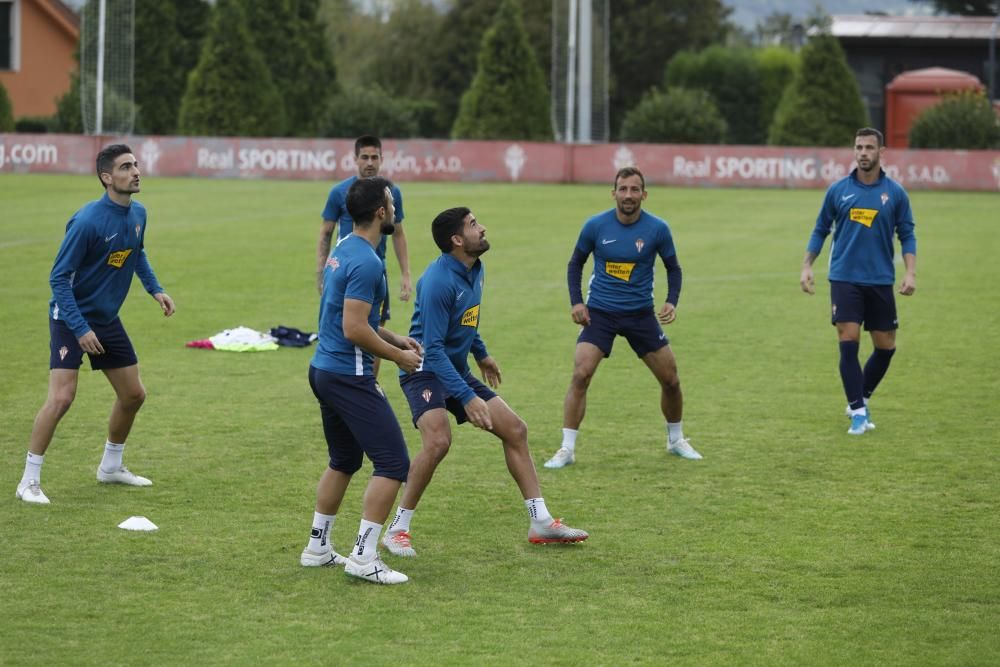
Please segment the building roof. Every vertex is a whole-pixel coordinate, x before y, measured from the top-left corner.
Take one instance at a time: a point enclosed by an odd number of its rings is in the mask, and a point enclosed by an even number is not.
[[[836,38],[902,40],[912,39],[929,40],[960,40],[989,41],[995,20],[993,16],[977,17],[942,16],[894,16],[872,15],[833,15],[831,31]]]

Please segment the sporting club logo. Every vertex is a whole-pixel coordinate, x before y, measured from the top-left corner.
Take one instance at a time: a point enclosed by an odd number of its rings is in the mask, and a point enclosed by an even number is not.
[[[135,227],[135,234],[137,239],[139,238],[140,234],[141,228],[140,224],[136,224]]]
[[[124,250],[111,253],[108,258],[107,264],[116,268],[120,269],[132,252],[132,247]]]
[[[147,173],[151,174],[155,173],[157,163],[161,155],[157,142],[153,140],[146,140],[142,145],[140,149],[140,153],[139,157],[142,162],[143,170]]]
[[[881,192],[881,202],[883,206],[888,202],[889,198],[889,196],[887,192],[883,192],[882,194]]]
[[[333,272],[339,268],[340,264],[337,258],[331,255],[326,262],[326,266],[330,268]]]
[[[425,388],[422,393],[421,396],[426,403],[430,403],[429,402],[433,396],[433,392],[429,388]]]
[[[837,314],[837,308],[836,304],[831,304],[831,309],[832,317],[835,318]]]
[[[507,148],[505,155],[505,163],[513,182],[518,180],[519,174],[526,162],[526,154],[523,148],[517,144],[513,144]]]
[[[68,349],[65,345],[59,349],[59,352],[60,360],[65,360],[66,357],[68,353]]]
[[[614,168],[618,170],[626,167],[637,166],[634,153],[627,146],[621,145],[616,151],[613,157]]]
[[[641,253],[644,246],[644,242],[641,238],[636,240],[635,245],[637,252]]]

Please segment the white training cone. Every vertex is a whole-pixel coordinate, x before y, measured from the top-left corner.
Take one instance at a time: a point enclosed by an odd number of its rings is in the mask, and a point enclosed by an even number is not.
[[[144,516],[132,516],[118,525],[118,527],[126,530],[139,531],[155,531],[159,528]]]

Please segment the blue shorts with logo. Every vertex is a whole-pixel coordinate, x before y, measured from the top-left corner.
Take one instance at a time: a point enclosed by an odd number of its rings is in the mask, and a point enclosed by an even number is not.
[[[577,340],[578,344],[584,342],[593,344],[603,352],[605,357],[610,357],[615,337],[619,335],[624,336],[635,353],[640,358],[669,344],[669,340],[663,332],[655,313],[652,309],[614,313],[588,307],[591,324],[582,328]]]
[[[309,371],[310,386],[320,405],[324,433],[328,448],[330,469],[352,475],[359,470],[365,454],[372,461],[374,469],[373,475],[405,482],[410,464],[406,444],[399,424],[388,401],[371,375],[357,376],[333,373],[310,366]]]
[[[892,285],[865,285],[831,280],[831,323],[835,325],[839,322],[863,323],[866,331],[889,331],[898,329],[897,312]]]
[[[104,354],[94,355],[88,354],[92,370],[102,370],[128,367],[138,364],[137,357],[128,335],[118,317],[112,323],[105,325],[88,323],[105,350]],[[49,318],[50,338],[50,369],[63,369],[78,370],[81,366],[84,352],[80,345],[77,337],[63,320],[56,320]]]
[[[400,386],[408,401],[413,418],[413,424],[416,425],[420,417],[429,410],[437,408],[444,408],[454,415],[458,424],[462,424],[468,420],[463,405],[459,399],[448,394],[435,373],[428,371],[419,371],[400,377]],[[498,395],[479,380],[467,370],[462,378],[479,398],[487,402]]]

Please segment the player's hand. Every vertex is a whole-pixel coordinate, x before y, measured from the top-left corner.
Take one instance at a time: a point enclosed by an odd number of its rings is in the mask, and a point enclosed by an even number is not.
[[[575,304],[572,308],[571,315],[573,322],[584,326],[589,326],[591,322],[588,309],[586,305],[581,303],[582,304]]]
[[[676,318],[676,308],[673,303],[665,302],[658,314],[659,323],[666,325],[672,323]]]
[[[99,340],[94,332],[91,330],[77,339],[83,351],[92,355],[99,355],[104,353],[105,351]]]
[[[900,285],[898,290],[901,295],[910,296],[914,294],[916,289],[915,279],[915,275],[908,273],[906,273]]]
[[[400,288],[399,297],[401,301],[408,301],[412,293],[412,284],[409,276],[403,276],[400,280]]]
[[[413,373],[420,365],[422,361],[422,355],[413,349],[400,350],[396,359],[394,360],[397,366],[406,373]]]
[[[469,421],[475,426],[488,431],[492,430],[492,422],[489,409],[485,401],[477,395],[464,406],[464,410]]]
[[[162,292],[154,295],[154,299],[159,303],[166,317],[171,316],[176,311],[176,307],[170,296]]]
[[[400,343],[399,348],[407,350],[411,350],[423,357],[423,348],[419,341],[411,337],[401,336],[400,339]]]
[[[814,275],[811,266],[807,266],[802,269],[800,277],[800,284],[802,291],[809,294],[815,294]]]
[[[501,373],[497,363],[490,355],[477,362],[482,376],[489,386],[495,389],[501,384]]]

